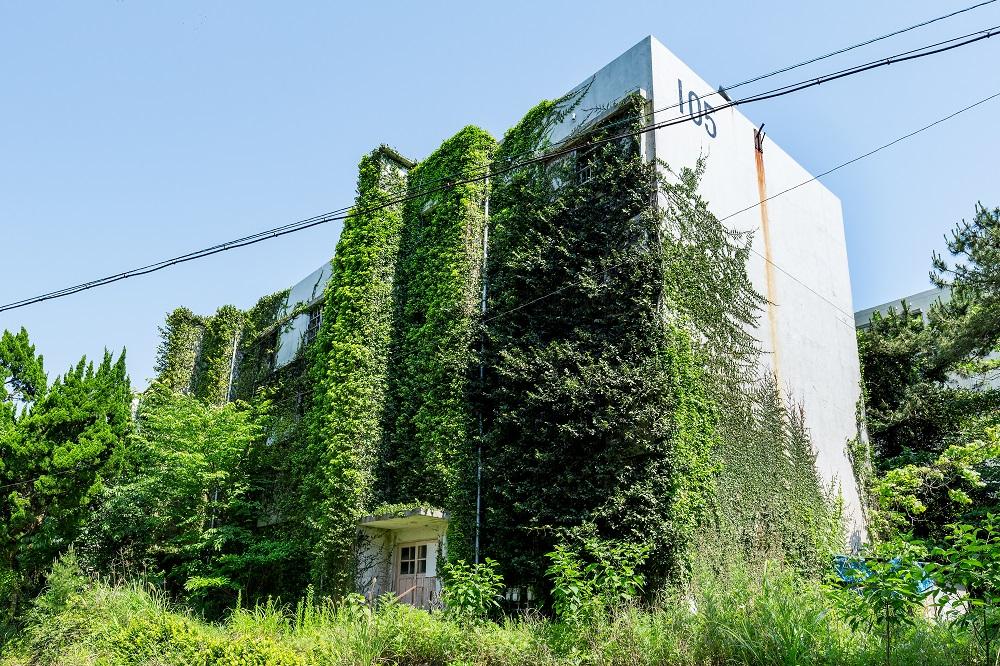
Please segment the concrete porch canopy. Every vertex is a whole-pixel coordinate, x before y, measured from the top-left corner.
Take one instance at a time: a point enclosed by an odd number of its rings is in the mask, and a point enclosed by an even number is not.
[[[406,510],[376,515],[369,515],[362,518],[359,523],[359,527],[387,530],[398,530],[412,528],[439,528],[447,525],[450,515],[443,510],[429,507],[420,507]]]

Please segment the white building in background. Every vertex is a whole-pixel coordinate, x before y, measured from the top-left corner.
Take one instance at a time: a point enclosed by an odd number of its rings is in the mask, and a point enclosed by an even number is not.
[[[901,311],[904,301],[912,314],[921,316],[924,322],[928,322],[928,314],[932,305],[939,301],[943,303],[950,300],[950,291],[946,289],[934,288],[855,312],[854,317],[856,328],[860,330],[867,329],[875,313],[878,312],[882,315],[886,315],[890,309]]]
[[[802,406],[822,479],[842,494],[851,544],[857,544],[866,538],[865,524],[854,474],[845,449],[848,440],[857,435],[856,408],[860,395],[860,373],[842,211],[839,199],[769,138],[758,134],[758,126],[734,107],[718,111],[728,100],[654,38],[648,36],[569,92],[575,105],[562,122],[550,128],[549,142],[569,144],[618,111],[622,101],[636,93],[646,100],[647,113],[656,112],[652,122],[681,118],[681,123],[642,134],[641,146],[646,159],[664,161],[673,170],[693,166],[701,156],[708,160],[700,191],[713,213],[735,230],[753,232],[753,254],[748,268],[755,287],[771,301],[755,333],[764,350],[760,366],[775,376],[785,395]],[[418,573],[430,582],[395,581],[428,596],[436,587],[435,554],[442,549],[447,515],[430,510],[392,516],[370,516],[362,525],[364,532],[376,536],[361,578]],[[329,278],[329,266],[325,264],[291,289],[284,312],[301,312],[280,327],[275,366],[287,364],[317,328],[323,289]],[[400,539],[412,537],[429,548],[410,552]],[[768,128],[779,136],[781,128]]]
[[[943,304],[948,302],[951,297],[950,289],[944,288],[934,288],[855,312],[855,325],[858,330],[863,330],[868,328],[873,317],[876,312],[884,316],[891,310],[901,312],[904,302],[913,316],[920,316],[925,324],[929,322],[928,315],[932,306],[939,302]],[[949,384],[957,387],[973,389],[981,389],[985,388],[1000,389],[1000,373],[992,372],[985,375],[961,376],[954,374],[949,375]],[[1000,359],[1000,353],[995,352],[986,358],[991,359]]]

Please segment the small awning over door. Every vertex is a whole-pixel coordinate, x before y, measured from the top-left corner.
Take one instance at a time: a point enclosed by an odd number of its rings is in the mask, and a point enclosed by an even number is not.
[[[360,521],[359,528],[364,544],[359,555],[358,590],[371,600],[384,593],[392,593],[402,602],[419,607],[432,608],[440,603],[441,582],[438,573],[438,563],[446,557],[446,535],[449,515],[442,510],[431,508],[416,508],[387,514],[367,516]]]

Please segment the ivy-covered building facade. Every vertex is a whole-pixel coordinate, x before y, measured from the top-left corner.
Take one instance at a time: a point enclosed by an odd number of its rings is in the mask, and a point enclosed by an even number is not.
[[[480,128],[466,127],[419,162],[382,145],[360,162],[357,198],[329,262],[290,289],[267,296],[246,312],[226,305],[210,317],[179,309],[167,316],[158,364],[159,381],[212,403],[240,400],[269,410],[269,434],[255,453],[273,478],[269,509],[254,526],[287,548],[287,569],[325,593],[357,591],[371,597],[388,592],[416,605],[434,605],[446,561],[497,559],[515,596],[543,589],[546,554],[558,543],[626,541],[649,546],[648,574],[653,581],[682,577],[692,557],[721,546],[752,553],[776,553],[805,567],[820,567],[826,554],[864,540],[864,516],[845,445],[858,434],[859,371],[841,209],[837,198],[816,181],[784,193],[810,176],[734,107],[714,112],[725,100],[655,39],[649,36],[565,95],[537,105],[499,141]]]

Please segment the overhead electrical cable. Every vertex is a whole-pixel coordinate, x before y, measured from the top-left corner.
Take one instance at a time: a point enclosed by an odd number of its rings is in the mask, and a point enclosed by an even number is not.
[[[323,224],[373,212],[460,185],[495,177],[532,164],[548,161],[576,151],[576,147],[566,147],[546,152],[499,168],[489,168],[470,177],[446,180],[439,186],[401,196],[376,206],[361,209],[347,207],[294,222],[150,264],[36,296],[1,305],[0,312],[12,310],[70,295],[123,280],[148,274],[176,265],[307,229]],[[1000,25],[981,31],[935,44],[920,49],[912,50],[778,88],[728,102],[703,112],[701,116],[710,115],[726,109],[784,96],[818,85],[889,65],[923,58],[962,47],[997,35]],[[692,118],[688,114],[649,124],[640,128],[589,142],[587,146],[596,146],[687,122]]]
[[[921,133],[1000,96],[1000,90],[906,134],[826,170],[819,174],[767,197],[743,208],[717,219],[721,222],[758,207],[762,204],[820,179],[847,166],[862,160]],[[854,314],[845,311],[835,303],[790,272],[750,247],[751,252],[763,259],[793,280],[825,301],[830,305],[853,321]],[[576,282],[572,282],[523,303],[484,319],[484,323],[500,318],[562,292],[576,285]],[[589,278],[596,278],[625,265],[626,262],[619,262],[598,272]]]
[[[756,76],[737,83],[722,86],[723,90],[728,91],[790,71],[865,46],[956,16],[996,2],[996,0],[988,0],[903,28],[875,37],[859,43],[832,51],[823,55],[814,57],[795,64],[777,69],[768,73]]]
[[[980,36],[984,39],[996,34],[996,30],[1000,29],[1000,24],[990,27],[956,36],[948,39],[898,53],[888,57],[897,62],[902,62],[905,56],[909,56],[964,40],[973,37]],[[632,122],[634,118],[651,119],[663,112],[681,107],[684,103],[678,102],[648,111],[644,111],[632,117],[601,123],[601,128],[606,130]],[[587,131],[593,128],[593,124],[584,124],[576,131],[556,143],[543,147],[543,151],[550,152],[566,146],[578,144]],[[884,63],[884,57],[859,65],[836,71],[821,78],[853,73],[860,68]],[[426,182],[431,185],[471,173],[467,171],[448,174]],[[509,156],[505,159],[510,160],[527,156],[536,156],[540,154],[538,150],[526,150]],[[719,90],[707,90],[699,96],[703,99],[713,96],[721,97],[727,102],[732,102]],[[789,87],[800,85],[804,81],[774,88],[759,94],[773,93],[782,91]],[[488,172],[494,162],[488,161],[484,167],[474,167],[484,173]],[[750,95],[737,103],[745,103],[755,95]],[[759,78],[767,78],[766,75]]]

